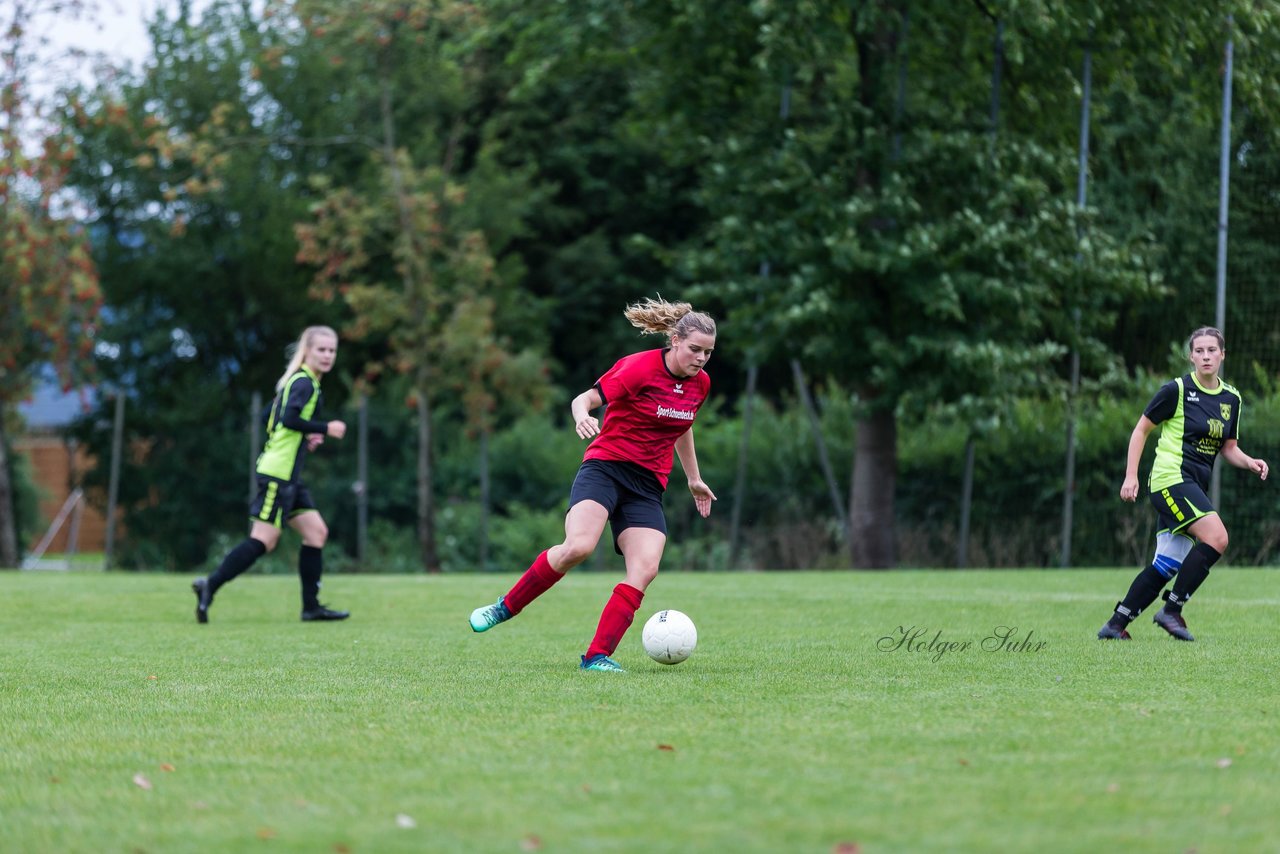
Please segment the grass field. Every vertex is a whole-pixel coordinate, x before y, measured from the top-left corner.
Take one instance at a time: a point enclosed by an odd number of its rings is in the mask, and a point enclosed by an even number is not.
[[[575,667],[616,576],[573,575],[515,620],[481,636],[467,629],[467,613],[505,590],[515,576],[333,576],[326,580],[325,601],[354,611],[345,624],[301,624],[295,579],[247,575],[220,593],[207,626],[194,624],[189,578],[154,574],[0,573],[0,850],[18,852],[308,851],[787,852],[1047,851],[1228,852],[1280,850],[1274,779],[1280,763],[1280,714],[1276,700],[1278,573],[1228,569],[1215,572],[1186,613],[1197,643],[1177,643],[1141,617],[1132,642],[1097,642],[1094,633],[1132,577],[1131,570],[661,575],[616,657],[627,674],[583,673]],[[670,668],[648,661],[639,647],[639,623],[663,606],[685,610],[700,627],[700,646],[689,662]],[[1007,641],[982,644],[1002,626],[1018,629]]]

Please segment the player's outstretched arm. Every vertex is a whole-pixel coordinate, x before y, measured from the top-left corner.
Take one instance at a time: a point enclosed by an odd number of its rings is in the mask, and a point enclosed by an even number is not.
[[[701,480],[697,459],[692,426],[676,442],[674,448],[688,479],[688,485],[695,502],[695,506],[701,516],[705,518],[709,516],[712,502],[717,499],[710,487]]]
[[[1235,439],[1226,442],[1221,453],[1225,460],[1236,467],[1251,471],[1257,474],[1262,480],[1266,480],[1269,473],[1269,466],[1264,460],[1252,457],[1239,448]]]

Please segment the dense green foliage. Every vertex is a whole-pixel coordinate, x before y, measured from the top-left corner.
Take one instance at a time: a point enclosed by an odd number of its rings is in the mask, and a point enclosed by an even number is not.
[[[525,563],[562,505],[579,449],[564,428],[564,403],[624,354],[647,346],[621,318],[623,304],[652,294],[691,299],[723,322],[712,372],[716,408],[698,421],[701,466],[722,499],[710,523],[693,523],[677,475],[670,500],[675,565],[723,567],[728,509],[741,502],[751,566],[948,564],[965,446],[972,442],[978,470],[972,541],[988,562],[1052,563],[1061,507],[1071,355],[1082,364],[1076,563],[1128,561],[1137,550],[1109,490],[1132,421],[1166,371],[1170,345],[1212,315],[1222,50],[1228,32],[1235,40],[1235,146],[1230,257],[1229,351],[1262,366],[1237,378],[1248,399],[1273,396],[1263,379],[1280,367],[1274,299],[1267,288],[1277,210],[1275,2],[1224,5],[1012,0],[1002,3],[750,3],[733,8],[674,0],[637,4],[527,0],[306,3],[218,3],[153,21],[154,59],[140,73],[98,86],[67,119],[81,147],[69,178],[90,207],[109,319],[103,338],[121,346],[101,375],[130,393],[126,563],[177,568],[204,563],[241,525],[250,394],[270,391],[287,345],[306,323],[330,322],[344,334],[338,370],[324,384],[330,408],[353,421],[356,392],[371,394],[371,511],[386,541],[415,526],[424,565],[448,569]],[[345,553],[353,549],[354,442],[326,446],[308,475]],[[848,493],[852,536],[843,544],[789,372],[795,359],[818,389],[838,490]],[[1093,64],[1088,206],[1075,207],[1084,48]],[[760,366],[758,423],[745,422],[745,366]],[[105,459],[107,434],[88,419],[80,434]],[[731,495],[741,452],[748,461],[744,495]],[[554,414],[522,418],[520,412],[548,398]]]
[[[208,626],[195,625],[185,578],[101,573],[0,575],[0,595],[7,609],[0,703],[7,745],[0,755],[0,808],[7,848],[17,851],[564,851],[569,852],[990,851],[1269,851],[1280,830],[1274,795],[1274,707],[1258,683],[1280,652],[1272,599],[1257,597],[1261,571],[1215,572],[1186,613],[1198,642],[1179,644],[1142,619],[1130,643],[1100,642],[1093,636],[1130,571],[674,574],[659,576],[617,655],[626,674],[583,673],[576,665],[614,578],[572,575],[511,622],[481,636],[469,632],[465,615],[514,576],[342,577],[327,580],[326,595],[354,612],[345,624],[299,624],[296,579],[246,576],[220,592]],[[699,647],[687,662],[667,668],[642,656],[639,623],[664,606],[685,610],[699,626]],[[1018,627],[1012,648],[980,646],[1000,626]],[[911,649],[893,645],[911,627],[924,632]]]

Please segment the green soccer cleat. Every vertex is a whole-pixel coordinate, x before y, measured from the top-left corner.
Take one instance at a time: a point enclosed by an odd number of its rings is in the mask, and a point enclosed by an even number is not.
[[[607,672],[626,673],[624,669],[609,657],[603,654],[597,654],[588,659],[584,654],[580,666],[581,669]]]
[[[513,614],[506,606],[504,598],[500,598],[496,603],[476,609],[472,612],[469,622],[474,632],[483,632],[511,618]]]

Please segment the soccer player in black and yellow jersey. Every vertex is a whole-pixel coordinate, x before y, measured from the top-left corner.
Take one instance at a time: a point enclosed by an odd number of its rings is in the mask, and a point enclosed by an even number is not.
[[[1137,575],[1124,599],[1116,605],[1114,614],[1098,632],[1099,639],[1130,639],[1126,626],[1158,598],[1167,581],[1174,580],[1173,588],[1164,594],[1165,606],[1153,616],[1153,622],[1174,637],[1188,642],[1193,640],[1181,611],[1228,545],[1227,529],[1206,495],[1215,459],[1220,455],[1233,466],[1252,471],[1265,481],[1269,471],[1268,464],[1245,453],[1237,444],[1241,414],[1241,395],[1218,376],[1225,353],[1223,333],[1212,327],[1200,327],[1191,334],[1187,348],[1194,371],[1163,385],[1147,406],[1130,436],[1125,477],[1120,494],[1123,501],[1135,501],[1138,493],[1138,467],[1147,438],[1157,424],[1163,424],[1149,481],[1149,497],[1159,517],[1154,560]]]
[[[302,541],[299,558],[299,572],[302,590],[302,621],[327,621],[347,619],[348,612],[329,609],[318,602],[322,565],[322,550],[329,531],[301,478],[305,456],[323,443],[325,436],[341,440],[347,427],[341,420],[315,420],[321,403],[320,380],[333,367],[339,342],[333,328],[313,325],[302,332],[290,361],[276,388],[277,392],[267,419],[267,440],[256,464],[258,492],[250,507],[252,525],[249,536],[228,553],[214,573],[191,584],[197,598],[197,622],[207,623],[209,607],[218,589],[249,568],[262,555],[276,548],[285,522],[300,533]]]

